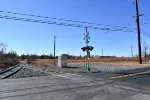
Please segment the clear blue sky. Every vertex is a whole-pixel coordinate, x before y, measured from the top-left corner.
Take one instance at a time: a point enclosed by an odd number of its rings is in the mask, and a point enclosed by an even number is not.
[[[0,0],[0,10],[5,11],[15,12],[29,14],[53,17],[67,19],[83,21],[96,23],[101,24],[105,24],[121,26],[125,26],[133,28],[136,28],[135,18],[134,20],[133,16],[135,16],[135,7],[134,0]],[[83,39],[83,34],[86,30],[83,28],[67,27],[63,26],[35,23],[19,21],[10,20],[6,19],[0,19],[0,42],[7,43],[8,47],[7,46],[7,51],[14,50],[20,55],[29,53],[30,54],[48,54],[53,53],[53,39],[56,34],[56,55],[65,54],[80,55],[80,53],[84,56],[84,52],[80,48],[84,46],[85,42]],[[94,46],[94,49],[91,54],[94,55],[101,55],[102,48],[104,55],[108,56],[131,56],[131,44],[133,48],[134,55],[136,55],[138,51],[137,46],[137,37],[136,30],[133,32],[107,31],[88,29],[90,36],[90,45]],[[144,14],[141,18],[141,29],[149,33],[150,33],[150,14],[149,10],[150,0],[139,0],[139,6],[140,14]],[[142,41],[142,45],[145,41],[148,45],[150,44],[149,40],[150,38],[141,35]],[[0,13],[0,15],[9,15],[4,13]],[[33,18],[31,17],[24,16],[28,18]],[[100,26],[103,28],[105,26]]]

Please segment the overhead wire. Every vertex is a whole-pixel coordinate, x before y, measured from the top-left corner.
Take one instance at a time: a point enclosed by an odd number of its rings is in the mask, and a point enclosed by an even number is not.
[[[141,35],[142,33],[145,37],[150,38],[150,33],[146,32],[145,30],[141,29]]]
[[[112,27],[119,28],[129,28],[124,26],[123,27],[121,26],[117,26],[111,25],[101,24],[89,22],[82,21],[76,20],[66,19],[51,17],[46,17],[38,15],[30,14],[17,13],[17,12],[4,11],[0,10],[0,13],[4,13],[16,15],[20,15],[25,16],[34,17],[46,19],[56,20],[61,21],[71,22],[83,24],[93,25],[100,26]]]
[[[97,29],[101,30],[114,31],[128,32],[132,32],[132,30],[131,29],[121,28],[115,28],[105,27],[103,28],[92,26],[83,25],[79,24],[66,23],[62,22],[64,23],[55,21],[44,20],[40,20],[27,18],[18,17],[12,16],[8,16],[0,15],[0,18],[6,19],[17,20],[23,21],[34,22],[39,23],[52,24],[66,26],[76,27],[85,28],[86,27],[92,29]]]

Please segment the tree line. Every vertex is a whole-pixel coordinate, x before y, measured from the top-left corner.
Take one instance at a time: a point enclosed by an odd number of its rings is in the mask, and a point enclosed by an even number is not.
[[[14,65],[18,63],[19,61],[18,62],[18,57],[16,52],[12,50],[8,52],[6,52],[6,50],[7,44],[3,43],[0,43],[0,67],[5,67]]]
[[[28,54],[24,55],[24,54],[19,57],[23,60],[28,59],[32,59],[30,58],[35,59],[54,59],[53,55],[52,54],[48,55],[43,54],[41,55],[32,54]]]
[[[5,64],[10,63],[10,64],[15,63],[20,61],[18,60],[23,60],[28,59],[32,60],[39,59],[54,59],[54,58],[53,54],[46,55],[44,54],[40,55],[34,54],[23,54],[20,56],[15,52],[17,51],[12,50],[8,52],[6,51],[7,47],[7,44],[5,43],[0,43],[0,64],[4,64],[5,62]],[[143,46],[143,51],[142,49],[143,53],[142,51],[143,57],[145,62],[149,60],[150,60],[149,48],[148,44],[144,43]],[[81,57],[81,53],[79,56],[71,55],[66,54],[68,59],[75,59],[86,58],[86,55],[82,56]],[[116,56],[104,56],[94,55],[89,56],[92,58],[116,58]],[[59,56],[54,57],[57,59],[58,57]]]

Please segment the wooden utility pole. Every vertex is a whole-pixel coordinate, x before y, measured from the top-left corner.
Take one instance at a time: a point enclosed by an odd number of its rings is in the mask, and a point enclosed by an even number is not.
[[[102,57],[103,55],[103,48],[102,50]]]
[[[131,55],[133,59],[133,53],[132,44],[131,46]]]
[[[147,48],[148,47],[144,46],[144,50],[145,48],[144,53],[145,62],[146,64],[147,52]]]
[[[141,41],[140,30],[140,26],[139,15],[138,4],[138,0],[136,0],[136,19],[137,25],[138,39],[138,48],[139,60],[139,64],[142,64],[141,49]]]
[[[54,36],[54,65],[56,65],[55,58],[55,50],[56,40],[56,36]]]

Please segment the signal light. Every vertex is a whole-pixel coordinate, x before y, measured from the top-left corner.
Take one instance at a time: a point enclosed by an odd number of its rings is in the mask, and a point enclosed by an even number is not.
[[[86,51],[86,47],[84,47],[80,48],[84,51]]]
[[[92,46],[88,46],[80,48],[84,51],[91,51],[95,48]]]

